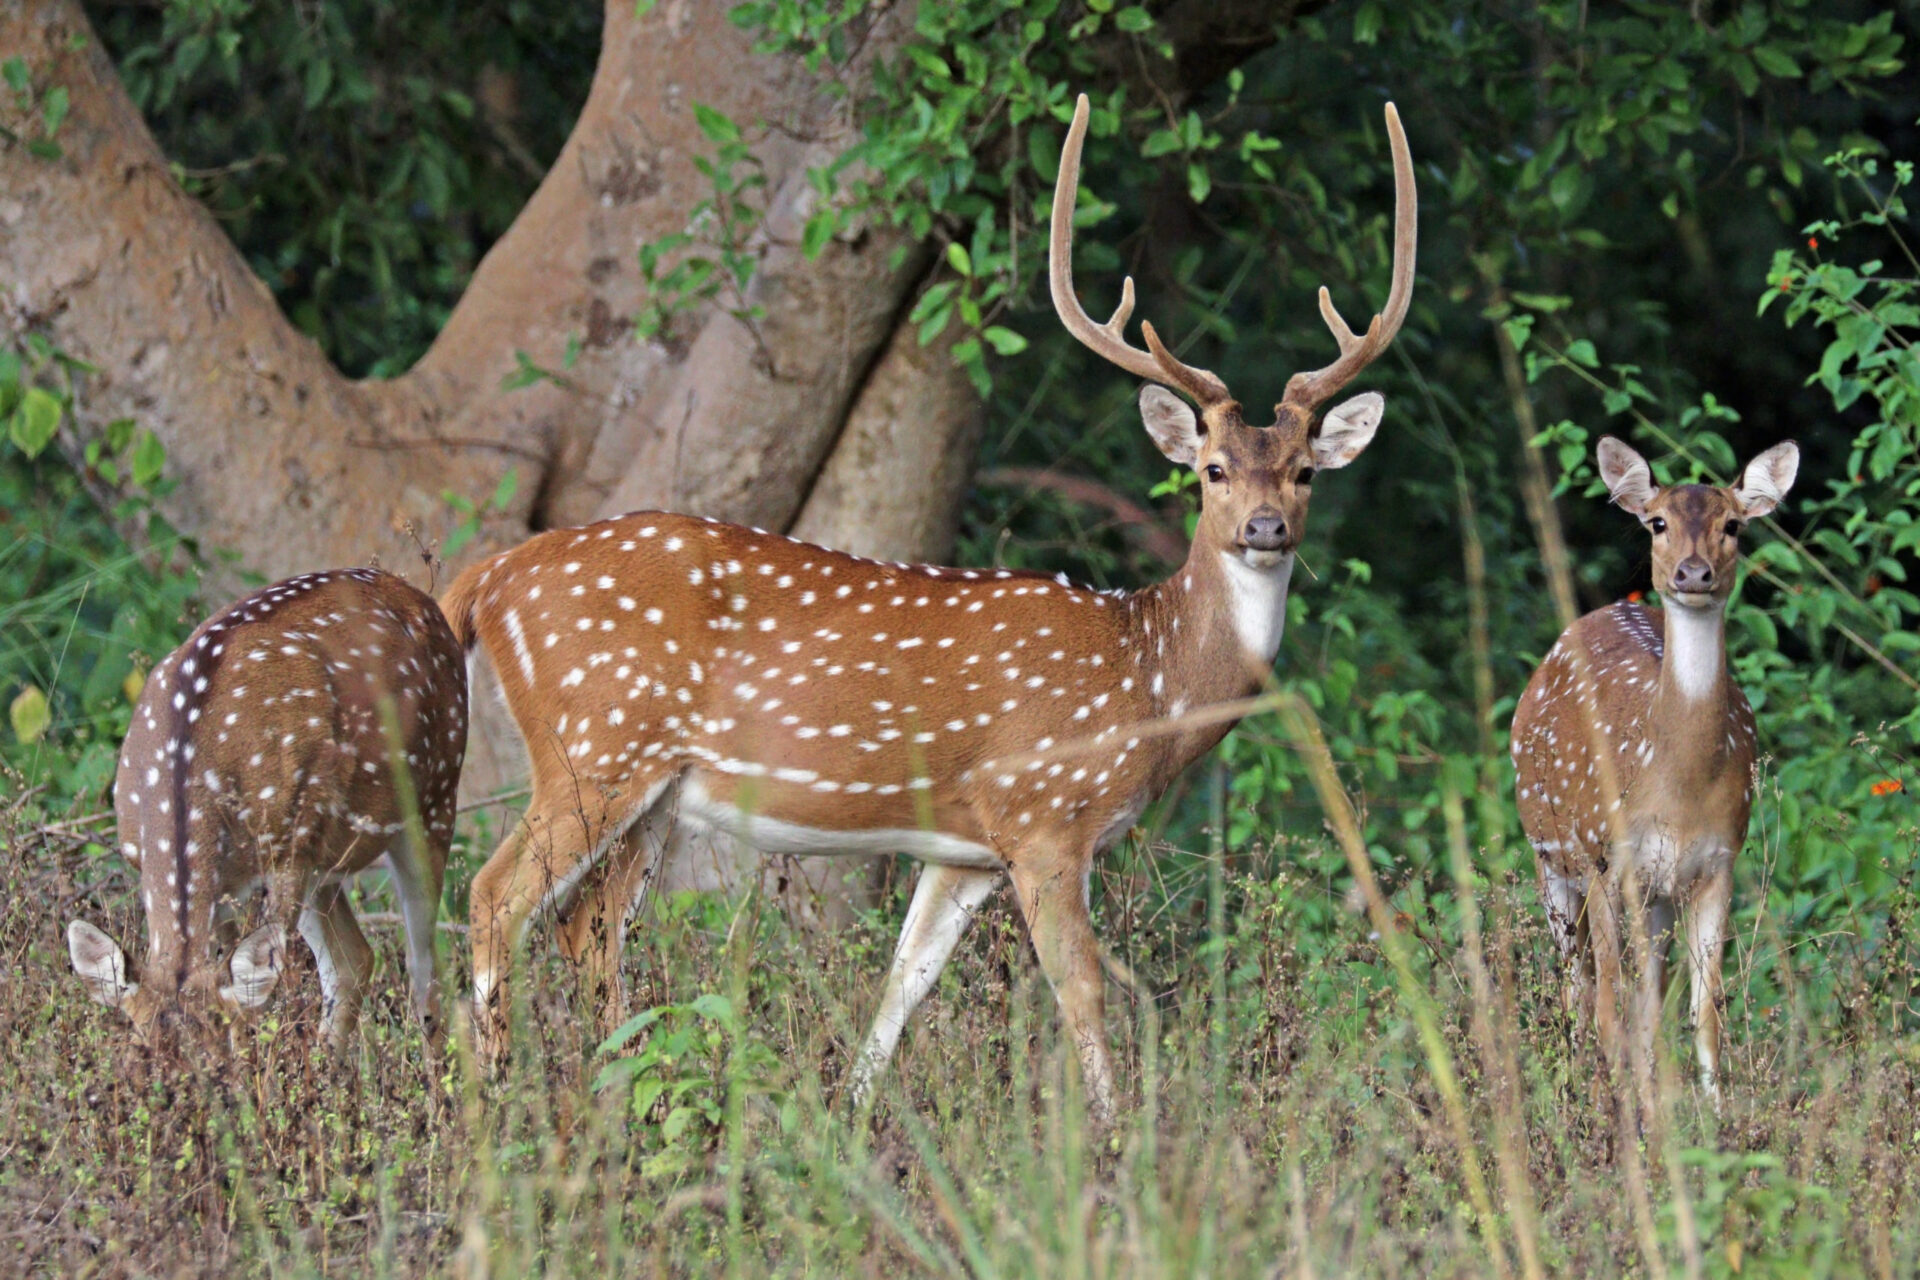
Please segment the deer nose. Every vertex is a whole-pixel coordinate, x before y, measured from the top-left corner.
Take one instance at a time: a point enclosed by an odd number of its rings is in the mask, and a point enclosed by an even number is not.
[[[1285,518],[1277,512],[1264,508],[1249,517],[1243,529],[1242,538],[1247,548],[1264,551],[1279,550],[1284,548],[1287,529]]]
[[[1688,556],[1676,566],[1673,575],[1673,591],[1689,593],[1706,592],[1712,589],[1714,578],[1712,566],[1703,558],[1698,556]]]

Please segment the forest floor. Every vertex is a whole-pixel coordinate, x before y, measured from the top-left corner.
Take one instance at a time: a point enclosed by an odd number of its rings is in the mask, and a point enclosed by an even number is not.
[[[125,1020],[91,1001],[67,964],[64,924],[79,915],[105,926],[136,956],[142,932],[130,871],[94,853],[76,827],[15,827],[0,834],[0,1272],[71,1275],[945,1275],[1091,1276],[1912,1275],[1920,1268],[1920,1068],[1906,902],[1871,950],[1855,935],[1783,940],[1787,924],[1764,913],[1730,951],[1726,1103],[1718,1116],[1690,1080],[1681,980],[1672,985],[1658,1094],[1642,1139],[1614,1146],[1595,1052],[1569,1033],[1531,883],[1481,885],[1476,930],[1465,930],[1452,897],[1394,899],[1411,981],[1398,981],[1373,927],[1274,850],[1218,868],[1209,893],[1166,896],[1150,869],[1171,852],[1106,869],[1096,892],[1100,932],[1134,976],[1132,991],[1111,985],[1110,1021],[1127,1104],[1111,1133],[1091,1135],[1057,1045],[1052,1000],[1005,893],[994,900],[908,1033],[872,1111],[855,1115],[839,1092],[887,963],[899,902],[842,936],[809,939],[760,902],[690,896],[659,906],[629,949],[632,1006],[647,1024],[609,1051],[544,933],[535,933],[520,996],[516,1061],[497,1081],[473,1071],[459,1018],[444,1050],[431,1053],[405,1008],[399,933],[377,877],[359,893],[380,958],[355,1052],[341,1062],[317,1041],[318,985],[304,948],[264,1017],[227,1028],[219,1052],[151,1053],[133,1044]],[[442,951],[450,997],[465,985],[465,937],[449,928]]]

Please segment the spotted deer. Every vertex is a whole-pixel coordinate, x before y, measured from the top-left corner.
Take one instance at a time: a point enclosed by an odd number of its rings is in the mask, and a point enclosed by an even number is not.
[[[1105,1116],[1112,1102],[1100,959],[1087,901],[1093,859],[1124,836],[1146,804],[1231,727],[1224,716],[1177,732],[1153,732],[1154,723],[1254,693],[1269,679],[1316,471],[1346,466],[1373,438],[1384,404],[1374,392],[1319,410],[1391,343],[1407,312],[1414,272],[1416,195],[1406,140],[1393,106],[1385,108],[1397,189],[1392,279],[1387,308],[1356,336],[1320,290],[1320,309],[1342,352],[1330,366],[1292,377],[1270,427],[1252,428],[1218,376],[1178,361],[1143,322],[1144,351],[1122,336],[1134,299],[1130,278],[1108,323],[1092,322],[1074,294],[1069,253],[1088,103],[1080,97],[1064,146],[1051,219],[1051,296],[1064,327],[1096,353],[1149,383],[1139,397],[1147,429],[1164,454],[1201,475],[1201,514],[1186,563],[1167,581],[1139,592],[1099,592],[1036,573],[874,562],[757,530],[682,515],[639,513],[541,536],[465,570],[442,599],[457,637],[483,646],[531,753],[533,797],[522,821],[477,875],[471,893],[475,996],[481,1039],[497,1053],[505,1038],[503,988],[514,949],[532,915],[568,902],[595,861],[616,849],[598,910],[610,926],[600,971],[617,971],[620,933],[651,867],[620,838],[652,805],[674,803],[678,820],[721,829],[768,853],[910,854],[923,864],[869,1039],[852,1068],[853,1096],[863,1098],[974,914],[1008,876],[1079,1057],[1091,1108]]]
[[[1717,1098],[1721,1007],[1721,960],[1732,889],[1732,864],[1747,835],[1756,733],[1750,705],[1727,673],[1724,626],[1743,527],[1781,503],[1797,473],[1798,447],[1779,443],[1750,462],[1737,489],[1696,484],[1656,487],[1644,458],[1611,436],[1598,444],[1598,467],[1615,503],[1641,520],[1652,539],[1652,579],[1665,608],[1619,603],[1583,616],[1564,632],[1534,674],[1516,708],[1511,735],[1521,822],[1536,853],[1547,918],[1568,970],[1567,1002],[1576,1015],[1591,1019],[1609,1063],[1618,1063],[1622,1042],[1616,1003],[1625,946],[1643,935],[1649,960],[1631,1008],[1634,1059],[1643,1078],[1650,1067],[1675,916],[1684,926],[1700,1079],[1709,1096]]]
[[[323,992],[325,1034],[337,1049],[346,1044],[374,958],[344,894],[344,878],[387,857],[405,925],[413,1003],[431,1031],[439,1021],[433,939],[467,730],[464,657],[432,598],[389,573],[349,568],[292,578],[261,589],[205,623],[150,673],[122,747],[114,788],[120,852],[137,868],[148,929],[148,950],[136,967],[99,928],[77,919],[67,929],[72,964],[98,1001],[127,1013],[143,1040],[213,1005],[250,1010],[267,1002],[283,967],[289,925],[295,925],[316,959]],[[264,881],[268,921],[239,942],[224,966],[215,951],[216,913]],[[403,791],[415,789],[424,842],[409,840]],[[397,776],[386,730],[389,715],[404,749],[404,776]]]

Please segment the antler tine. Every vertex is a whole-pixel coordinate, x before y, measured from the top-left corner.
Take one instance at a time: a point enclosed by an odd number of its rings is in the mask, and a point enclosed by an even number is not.
[[[1354,334],[1337,310],[1331,299],[1330,291],[1323,284],[1318,291],[1319,310],[1324,321],[1335,337],[1343,355],[1351,350],[1355,344],[1362,341],[1361,337]]]
[[[1080,160],[1090,109],[1088,98],[1081,94],[1062,151],[1053,204],[1049,244],[1050,290],[1056,312],[1066,329],[1084,345],[1108,361],[1139,377],[1176,386],[1204,407],[1231,399],[1223,382],[1211,372],[1182,363],[1148,337],[1154,352],[1142,351],[1125,341],[1123,329],[1135,306],[1132,278],[1124,280],[1121,303],[1105,326],[1092,321],[1080,303],[1073,285],[1071,261],[1073,211],[1077,201]]]
[[[1124,341],[1123,334],[1125,325],[1135,306],[1135,294],[1132,276],[1123,277],[1122,298],[1109,320],[1102,328],[1117,339]]]
[[[1372,362],[1393,341],[1409,310],[1417,249],[1417,193],[1410,152],[1396,106],[1388,102],[1385,114],[1395,176],[1396,210],[1390,293],[1385,308],[1373,317],[1364,335],[1355,335],[1334,306],[1324,285],[1319,292],[1319,310],[1341,350],[1339,359],[1319,371],[1297,373],[1288,383],[1283,401],[1312,408],[1328,400]]]

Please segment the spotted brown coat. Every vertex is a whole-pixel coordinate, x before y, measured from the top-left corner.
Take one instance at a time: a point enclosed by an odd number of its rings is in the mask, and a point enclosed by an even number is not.
[[[1646,461],[1620,441],[1606,437],[1599,444],[1600,469],[1617,503],[1641,519],[1652,539],[1653,581],[1667,602],[1663,610],[1624,602],[1587,614],[1566,630],[1537,669],[1517,705],[1511,730],[1520,817],[1538,860],[1544,905],[1568,969],[1568,1005],[1592,1020],[1610,1059],[1631,1046],[1637,1071],[1650,1072],[1669,941],[1677,915],[1684,926],[1701,1081],[1717,1098],[1721,1003],[1720,962],[1731,895],[1731,868],[1748,830],[1756,753],[1755,721],[1750,706],[1727,672],[1723,621],[1737,566],[1738,536],[1746,523],[1771,511],[1794,482],[1798,451],[1790,442],[1766,451],[1749,465],[1738,488],[1686,485],[1655,489]],[[1638,936],[1649,944],[1634,1009],[1635,1041],[1621,1041],[1615,1004],[1625,949]]]
[[[297,576],[264,588],[207,621],[149,674],[122,747],[115,784],[119,850],[139,870],[149,947],[136,967],[103,932],[81,920],[69,925],[71,960],[98,1000],[126,1012],[145,1036],[184,1001],[254,1008],[267,1000],[280,974],[289,925],[296,925],[319,963],[328,1038],[341,1045],[352,1028],[373,956],[344,897],[343,878],[388,857],[407,929],[409,967],[415,1006],[431,1027],[437,1019],[433,934],[467,735],[464,659],[433,599],[395,576],[367,568]],[[215,952],[216,911],[264,881],[268,892],[268,922],[239,943],[224,966]],[[424,832],[424,848],[409,840],[382,708],[390,707]]]
[[[1216,376],[1177,361],[1144,323],[1145,352],[1123,338],[1133,287],[1105,326],[1090,321],[1072,292],[1071,223],[1089,107],[1083,96],[1067,136],[1054,203],[1051,254],[1054,304],[1068,330],[1116,365],[1182,389],[1200,413],[1155,384],[1141,392],[1146,426],[1164,454],[1201,475],[1202,513],[1186,564],[1166,582],[1138,593],[1102,593],[1031,573],[880,563],[697,517],[646,512],[544,535],[465,570],[442,599],[457,636],[484,647],[530,752],[534,792],[524,819],[476,877],[472,891],[477,1024],[495,1056],[505,1044],[504,977],[526,923],[546,908],[604,924],[604,948],[574,944],[617,1009],[619,941],[652,864],[624,835],[655,804],[774,852],[911,854],[924,864],[871,1035],[853,1070],[854,1093],[863,1095],[971,918],[1004,875],[1009,876],[1080,1059],[1095,1112],[1112,1106],[1098,947],[1087,911],[1092,859],[1124,835],[1146,804],[1231,727],[1231,715],[1184,727],[1178,718],[1256,692],[1268,678],[1281,638],[1288,586],[1316,471],[1345,466],[1373,437],[1384,403],[1370,392],[1321,413],[1321,406],[1384,349],[1405,317],[1414,272],[1414,176],[1399,118],[1387,107],[1397,198],[1393,284],[1385,310],[1357,337],[1322,296],[1322,312],[1342,350],[1334,365],[1291,378],[1272,427],[1252,428]],[[572,899],[602,857],[615,864],[582,904]]]

